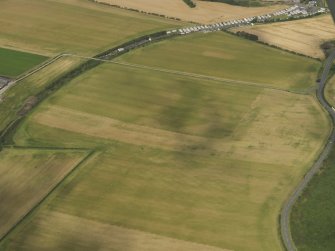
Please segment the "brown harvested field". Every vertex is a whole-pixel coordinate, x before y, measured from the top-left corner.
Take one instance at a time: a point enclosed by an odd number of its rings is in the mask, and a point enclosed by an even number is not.
[[[279,5],[275,6],[259,7],[250,8],[230,5],[228,4],[211,2],[195,1],[197,5],[195,8],[190,8],[181,0],[158,1],[156,0],[126,0],[128,1],[120,0],[97,0],[97,2],[101,2],[139,10],[150,13],[155,13],[171,17],[179,18],[186,21],[190,21],[202,23],[212,23],[227,20],[258,15],[272,12],[279,9],[283,9],[284,7]]]
[[[335,28],[330,15],[325,15],[319,17],[294,21],[270,24],[263,25],[259,25],[252,27],[243,27],[234,30],[237,31],[245,31],[259,36],[260,40],[269,44],[277,46],[288,50],[293,51],[316,58],[324,58],[324,55],[320,47],[321,44],[326,41],[335,39]]]
[[[7,149],[0,152],[0,204],[0,238],[22,217],[37,203],[64,177],[78,164],[85,154],[83,151],[68,151],[40,150],[18,149]]]

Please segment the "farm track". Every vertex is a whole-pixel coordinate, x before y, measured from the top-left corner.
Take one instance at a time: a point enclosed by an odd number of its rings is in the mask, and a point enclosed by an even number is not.
[[[297,250],[291,235],[290,226],[290,214],[294,205],[315,174],[317,174],[323,165],[323,163],[328,157],[333,147],[335,139],[335,131],[334,127],[335,123],[335,111],[327,101],[324,95],[324,91],[332,65],[335,59],[335,49],[329,56],[326,60],[321,78],[321,80],[316,93],[318,99],[323,108],[327,111],[332,121],[332,130],[327,143],[319,157],[308,172],[289,198],[285,203],[282,209],[280,217],[281,233],[284,245],[288,251],[295,251]]]
[[[220,82],[227,85],[229,84],[234,86],[234,84],[238,84],[247,86],[251,87],[268,89],[285,92],[300,94],[304,94],[307,92],[297,92],[269,86],[264,83],[261,83],[246,81],[231,79],[212,76],[182,71],[178,71],[164,68],[147,66],[148,65],[131,64],[133,63],[122,62],[114,60],[110,60],[100,59],[90,57],[86,57],[74,54],[67,54],[63,56],[69,56],[76,57],[84,59],[95,60],[103,62],[108,63],[124,66],[134,68],[154,71],[166,73],[176,75],[189,77],[198,79],[209,80]]]

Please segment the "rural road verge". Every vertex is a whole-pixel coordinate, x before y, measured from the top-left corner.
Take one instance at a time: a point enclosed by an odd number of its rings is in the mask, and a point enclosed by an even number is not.
[[[335,59],[335,49],[328,57],[325,62],[325,63],[321,78],[316,94],[319,101],[323,108],[327,111],[331,118],[332,122],[332,130],[326,145],[316,161],[292,194],[285,203],[282,209],[280,217],[280,229],[283,242],[285,247],[287,251],[295,251],[297,250],[295,246],[291,235],[290,226],[290,215],[293,207],[295,203],[304,190],[308,185],[313,176],[318,173],[318,172],[323,165],[323,163],[327,158],[332,150],[335,139],[335,132],[334,128],[335,122],[335,111],[332,107],[326,100],[324,95],[324,91],[333,62]]]

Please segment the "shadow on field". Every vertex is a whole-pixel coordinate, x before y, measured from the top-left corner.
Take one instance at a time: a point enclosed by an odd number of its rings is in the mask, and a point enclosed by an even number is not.
[[[222,127],[222,115],[218,109],[219,106],[211,104],[212,96],[206,91],[206,87],[188,80],[179,79],[180,89],[178,90],[173,90],[179,95],[179,99],[175,103],[165,107],[161,112],[158,119],[158,122],[172,131],[180,133],[175,140],[180,143],[180,147],[176,149],[175,156],[180,161],[186,166],[197,166],[196,162],[192,160],[189,156],[185,156],[184,152],[191,154],[217,155],[217,150],[213,144],[214,139],[225,137],[231,133],[230,131],[224,131]],[[196,128],[199,123],[200,119],[204,120],[203,124],[206,124],[206,131],[202,133],[201,137],[203,140],[193,144],[185,144],[188,135],[193,135],[200,136],[188,129],[194,125]],[[181,135],[185,133],[185,137]],[[201,115],[203,118],[199,119]]]

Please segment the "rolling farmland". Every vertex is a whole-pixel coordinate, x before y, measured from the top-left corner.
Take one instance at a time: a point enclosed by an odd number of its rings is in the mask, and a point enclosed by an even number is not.
[[[39,213],[12,236],[5,250],[61,250],[65,247],[70,248],[79,243],[81,250],[90,250],[93,245],[104,249],[105,245],[120,247],[120,251],[129,249],[126,243],[143,243],[142,250],[152,249],[149,233],[165,238],[182,240],[188,243],[182,250],[208,250],[202,245],[225,250],[281,250],[277,229],[277,218],[282,202],[317,155],[327,133],[327,119],[312,96],[295,94],[256,86],[233,85],[222,81],[213,81],[106,63],[74,80],[46,101],[24,122],[15,135],[14,140],[19,145],[28,145],[96,148],[101,149],[82,169],[79,175],[69,182]],[[90,238],[90,229],[77,228],[82,222],[89,222],[96,231],[118,231],[121,237],[114,239],[101,235]],[[57,233],[65,226],[73,234],[66,239]],[[53,222],[59,222],[52,228],[47,227]],[[129,234],[137,241],[129,242]],[[190,244],[199,242],[200,246],[195,247]],[[280,58],[281,52],[272,51]],[[132,58],[135,62],[137,55],[135,51]],[[295,74],[291,73],[290,78],[295,79]],[[224,44],[226,35],[221,35]]]
[[[28,250],[41,251],[85,250],[152,251],[160,250],[199,251],[273,251],[282,250],[278,227],[278,216],[284,201],[320,153],[330,131],[329,119],[314,97],[315,81],[321,64],[317,61],[271,48],[221,32],[206,34],[195,34],[159,42],[130,52],[112,61],[101,64],[89,70],[83,66],[77,74],[70,71],[94,55],[124,42],[151,32],[180,26],[184,23],[78,0],[43,1],[12,0],[0,2],[0,25],[4,26],[0,39],[0,46],[51,56],[66,53],[51,64],[16,84],[5,93],[0,101],[0,132],[15,118],[23,118],[1,138],[0,167],[0,201],[5,201],[6,207],[0,205],[0,213],[8,214],[0,231],[5,232],[35,207],[0,243],[0,251]],[[59,89],[51,85],[60,79],[65,79]],[[7,26],[10,16],[14,16],[10,30]]]

